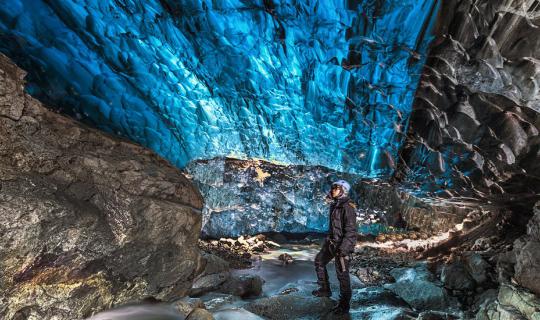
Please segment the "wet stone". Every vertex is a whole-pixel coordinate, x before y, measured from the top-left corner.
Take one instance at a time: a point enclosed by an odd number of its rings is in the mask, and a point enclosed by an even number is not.
[[[441,276],[441,280],[446,288],[450,290],[467,291],[472,291],[476,287],[476,283],[462,263],[457,262],[449,265],[445,265],[442,270]]]
[[[418,310],[444,310],[450,308],[454,303],[440,283],[437,283],[433,275],[426,268],[423,264],[413,268],[399,268],[391,271],[392,276],[395,278],[396,282],[384,286],[405,301],[412,307]]]
[[[214,320],[214,318],[212,314],[208,311],[204,309],[199,308],[195,308],[186,318],[186,320]]]

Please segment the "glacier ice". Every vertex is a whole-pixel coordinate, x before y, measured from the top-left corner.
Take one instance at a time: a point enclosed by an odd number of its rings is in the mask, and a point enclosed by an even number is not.
[[[425,53],[432,37],[430,32],[439,4],[439,0],[359,0],[353,1],[245,0],[241,1],[179,0],[5,0],[0,3],[0,50],[29,72],[27,91],[58,109],[106,131],[124,136],[151,148],[181,168],[192,160],[226,156],[261,158],[293,164],[321,165],[337,170],[371,176],[386,173],[391,169],[405,130]]]
[[[202,235],[210,238],[235,237],[242,235],[273,232],[310,233],[327,233],[329,220],[328,216],[329,204],[324,201],[332,183],[340,179],[346,179],[353,187],[350,196],[357,205],[357,216],[358,230],[364,233],[376,233],[379,228],[387,223],[392,211],[392,202],[389,195],[395,193],[392,188],[387,188],[359,175],[333,171],[322,166],[281,165],[261,160],[241,160],[230,158],[216,158],[206,160],[192,161],[186,167],[186,172],[191,176],[204,197],[203,220]]]

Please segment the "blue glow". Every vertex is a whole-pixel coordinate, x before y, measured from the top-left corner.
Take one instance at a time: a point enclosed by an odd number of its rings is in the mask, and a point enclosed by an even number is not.
[[[28,91],[42,100],[103,130],[121,135],[149,147],[181,168],[192,160],[220,156],[255,157],[297,164],[323,165],[333,169],[373,176],[391,172],[387,159],[395,157],[405,131],[415,91],[428,45],[432,38],[430,32],[438,7],[438,0],[289,1],[121,0],[5,0],[0,3],[0,49],[29,72]]]

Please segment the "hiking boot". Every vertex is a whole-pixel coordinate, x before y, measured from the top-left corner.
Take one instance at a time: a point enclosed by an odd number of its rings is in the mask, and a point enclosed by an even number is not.
[[[312,291],[312,295],[313,295],[317,297],[331,297],[331,291],[329,287],[330,286],[326,286],[322,285],[324,286],[320,286],[320,288],[316,290]]]
[[[338,303],[332,310],[333,314],[336,315],[348,315],[349,313],[350,307],[342,304],[340,303]]]

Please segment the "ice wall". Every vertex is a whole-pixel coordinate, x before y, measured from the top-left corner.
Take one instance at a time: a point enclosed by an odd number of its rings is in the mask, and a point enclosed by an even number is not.
[[[438,9],[438,0],[277,1],[133,0],[5,0],[0,3],[0,49],[28,71],[29,92],[58,109],[106,131],[121,135],[151,148],[178,166],[183,167],[191,160],[230,155],[249,158],[255,157],[297,164],[323,165],[333,169],[371,176],[391,171],[404,132],[427,47],[431,39],[430,30]]]
[[[484,197],[489,194],[506,194],[497,198],[515,199],[526,208],[519,212],[531,212],[540,190],[540,2],[533,0],[510,0],[506,1],[477,0],[443,1],[435,40],[432,44],[424,71],[420,80],[410,119],[409,135],[401,153],[398,175],[420,186],[423,191],[433,191],[445,197],[460,195]]]

